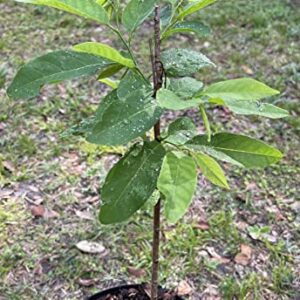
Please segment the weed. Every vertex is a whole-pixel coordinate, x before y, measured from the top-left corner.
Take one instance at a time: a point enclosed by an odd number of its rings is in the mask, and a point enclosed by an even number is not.
[[[234,224],[234,216],[232,211],[219,211],[214,213],[209,220],[210,228],[210,233],[214,239],[221,239],[225,242],[227,246],[226,250],[228,255],[233,255],[237,253],[239,246],[243,240]]]
[[[34,140],[26,135],[21,135],[18,139],[16,143],[17,148],[20,154],[23,155],[32,156],[36,153],[37,149],[36,145]]]
[[[292,289],[291,289],[294,277],[292,269],[288,266],[282,261],[281,261],[278,266],[276,266],[273,268],[271,276],[272,276],[272,286],[274,290],[278,295],[285,294],[292,296]]]
[[[243,300],[251,299],[256,300],[261,300],[261,295],[260,291],[261,287],[261,281],[256,273],[250,273],[244,280],[238,281],[232,276],[224,278],[220,284],[220,289],[225,300],[230,300],[234,299]]]

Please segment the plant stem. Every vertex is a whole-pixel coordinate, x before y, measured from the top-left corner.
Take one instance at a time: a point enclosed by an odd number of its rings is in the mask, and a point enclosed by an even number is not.
[[[157,300],[158,298],[158,285],[159,263],[159,255],[160,233],[160,218],[161,204],[161,200],[159,200],[155,206],[154,208],[154,212],[153,233],[153,241],[152,262],[152,269],[151,290],[151,299],[153,300]]]
[[[206,132],[208,136],[208,142],[212,141],[211,140],[211,129],[210,125],[205,109],[203,105],[201,104],[199,107],[200,112],[202,117]]]
[[[160,234],[160,223],[161,203],[160,199],[155,206],[154,210],[153,231],[152,259],[152,269],[151,292],[151,300],[158,300],[158,288],[159,266],[159,256]],[[151,54],[152,60],[153,74],[154,92],[153,96],[156,97],[157,91],[162,87],[163,79],[163,70],[161,60],[161,55],[160,32],[160,10],[159,6],[155,6],[154,31],[154,58]],[[160,135],[160,120],[154,127],[155,140],[159,141]]]
[[[142,77],[146,83],[148,82],[143,73],[139,68],[138,63],[131,49],[129,44],[127,43],[123,37],[123,36],[119,30],[110,25],[107,25],[120,39],[127,50],[129,54],[135,65],[136,70]]]
[[[171,24],[168,25],[164,30],[161,35],[161,40],[162,40],[166,37],[165,34],[166,32],[176,24],[178,20],[175,17],[175,15],[177,10],[180,6],[182,4],[183,0],[180,0],[179,2],[173,11],[171,20]],[[175,18],[175,21],[174,19]]]

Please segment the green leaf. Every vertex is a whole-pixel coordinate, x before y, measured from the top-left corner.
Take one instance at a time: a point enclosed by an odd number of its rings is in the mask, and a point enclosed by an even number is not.
[[[207,155],[202,153],[196,153],[192,155],[196,158],[195,159],[197,164],[204,176],[215,185],[228,189],[229,189],[228,183],[224,173],[221,167],[214,159]]]
[[[107,5],[110,1],[111,0],[96,0],[99,5],[103,6]]]
[[[171,223],[176,223],[184,214],[188,208],[192,200],[196,188],[197,178],[197,172],[194,160],[190,157],[182,153],[174,152],[168,152],[164,160],[162,168],[158,180],[157,186],[159,190],[165,197],[165,213],[167,220]]]
[[[186,49],[175,48],[171,48],[163,52],[161,59],[164,66],[164,69],[169,76],[174,77],[181,77],[188,76],[197,72],[201,69],[208,66],[214,66],[214,64],[204,55],[198,52]]]
[[[81,136],[85,137],[92,132],[91,131],[91,130],[95,124],[95,117],[93,116],[82,120],[80,123],[70,127],[63,131],[60,136],[63,138],[68,138],[72,136]]]
[[[114,75],[124,68],[124,66],[116,63],[112,64],[103,69],[98,76],[98,80],[104,79],[108,77],[110,77]]]
[[[247,137],[248,136],[239,135],[228,133],[219,133],[211,136],[211,142],[209,143],[206,135],[197,136],[187,143],[193,148],[194,147],[190,145],[200,145],[208,147],[218,152],[222,152],[247,168],[262,168],[274,163],[278,162],[282,157],[282,153],[278,150],[268,145],[261,141]]]
[[[8,89],[8,95],[16,99],[19,98],[27,99],[38,95],[41,87],[46,84],[59,82],[60,81],[71,79],[87,75],[93,75],[98,71],[109,66],[112,62],[96,56],[84,53],[78,53],[70,51],[56,51],[37,58],[23,66],[19,71]]]
[[[195,133],[197,132],[197,129],[195,124],[191,118],[187,117],[182,117],[178,118],[173,122],[169,125],[168,130],[168,135],[172,135],[177,133],[180,131],[191,131]]]
[[[76,15],[96,21],[102,24],[108,24],[109,20],[108,16],[104,8],[99,4],[97,0],[84,0],[86,1],[78,0],[16,0],[14,1],[33,4],[38,5],[43,5],[59,9]]]
[[[183,110],[189,108],[198,106],[202,101],[200,98],[196,99],[186,100],[182,100],[175,94],[171,91],[167,89],[160,89],[157,94],[157,98],[159,105],[163,108],[169,109],[172,110]]]
[[[283,118],[289,116],[289,112],[281,108],[275,106],[271,104],[255,102],[249,102],[237,100],[224,100],[223,104],[227,107],[233,112],[240,115],[254,115],[266,117],[274,119]]]
[[[122,20],[122,22],[126,29],[131,33],[135,31],[139,25],[143,23],[149,15],[153,12],[155,5],[156,0],[131,0],[126,7],[123,13]]]
[[[178,97],[186,99],[191,98],[201,91],[203,87],[203,83],[193,78],[189,77],[185,77],[181,78],[170,78],[170,82],[168,86],[168,89],[175,93]]]
[[[109,224],[121,222],[126,220],[144,205],[144,204],[151,196],[155,190],[163,159],[165,155],[165,151],[161,144],[155,141],[153,142],[146,142],[143,147],[140,145],[135,145],[110,171],[107,177],[101,192],[101,198],[104,204],[101,208],[100,213],[100,221],[104,224]]]
[[[125,98],[126,98],[133,92],[140,89],[144,89],[150,92],[152,89],[150,82],[145,82],[141,75],[131,71],[129,71],[121,81],[117,92],[120,99]]]
[[[173,16],[174,5],[171,3],[167,3],[166,5],[162,7],[161,12],[160,19],[160,23],[161,29],[162,29],[169,25]]]
[[[107,78],[103,79],[99,79],[99,82],[103,83],[112,88],[113,89],[117,89],[119,84],[119,81],[117,81]]]
[[[215,2],[217,1],[215,0],[200,0],[198,1],[192,1],[192,3],[185,7],[184,7],[182,12],[178,15],[177,19],[180,20],[191,14],[192,14],[198,11]]]
[[[197,130],[196,126],[191,118],[187,117],[182,117],[177,119],[169,125],[168,130],[168,136],[164,140],[168,142],[177,145],[183,145],[193,137],[197,135]]]
[[[226,154],[220,151],[214,150],[216,149],[209,147],[211,146],[206,146],[198,143],[197,140],[197,138],[196,138],[194,139],[193,139],[184,145],[187,148],[197,152],[204,153],[208,154],[210,156],[214,157],[214,158],[223,162],[229,163],[240,167],[243,167],[243,165]]]
[[[209,35],[210,31],[209,27],[199,22],[193,21],[184,21],[182,22],[176,23],[173,27],[168,30],[163,34],[162,39],[164,39],[172,35],[179,33],[195,33],[197,36],[202,37]]]
[[[169,3],[173,5],[171,6],[175,6],[176,5],[178,0],[167,0],[165,1]]]
[[[219,82],[211,85],[204,90],[201,94],[214,98],[225,100],[244,100],[253,101],[258,100],[275,95],[279,94],[279,92],[273,89],[262,83],[251,78],[239,78],[241,79],[236,79]]]
[[[132,60],[125,57],[120,54],[120,52],[106,44],[94,42],[85,42],[87,43],[82,43],[74,46],[73,48],[75,51],[88,53],[91,54],[105,58],[129,68],[134,68],[135,66],[134,62]]]
[[[165,0],[170,3],[174,6],[176,5],[178,0]]]
[[[149,212],[150,213],[154,212],[153,211],[153,208],[157,203],[160,199],[161,197],[160,192],[156,189],[150,197],[146,202],[144,206],[140,209],[142,209]]]
[[[103,100],[99,106],[96,117],[96,124],[93,129],[92,133],[87,139],[89,142],[97,144],[112,146],[124,144],[140,136],[150,129],[159,119],[162,113],[162,109],[157,105],[156,101],[152,97],[152,91],[150,94],[143,90],[137,90],[131,93],[125,98],[120,99],[117,95],[117,90],[114,90]]]

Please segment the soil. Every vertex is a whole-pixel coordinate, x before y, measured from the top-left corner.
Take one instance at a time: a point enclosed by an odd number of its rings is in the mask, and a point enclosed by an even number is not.
[[[130,285],[128,286],[123,286],[114,288],[97,294],[89,298],[88,300],[123,300],[127,299],[136,300],[150,300],[150,289],[148,285]],[[158,300],[182,300],[182,298],[177,295],[176,292],[167,290],[160,287],[159,291],[159,295]]]

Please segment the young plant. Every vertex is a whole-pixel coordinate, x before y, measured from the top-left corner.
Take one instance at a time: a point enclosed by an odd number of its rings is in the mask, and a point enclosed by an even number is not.
[[[217,0],[170,0],[166,1],[144,0],[131,0],[124,4],[117,0],[17,0],[21,2],[50,6],[92,20],[107,27],[120,39],[124,49],[118,50],[99,42],[87,42],[76,45],[70,50],[55,51],[34,59],[20,69],[8,90],[8,94],[15,99],[21,98],[26,99],[37,96],[43,85],[84,76],[95,76],[102,83],[109,85],[113,89],[101,101],[95,115],[73,128],[72,132],[83,134],[89,142],[106,146],[131,145],[125,156],[111,169],[101,190],[102,203],[99,218],[102,224],[111,224],[125,221],[141,208],[158,190],[160,195],[154,208],[152,290],[152,299],[158,299],[158,275],[161,206],[163,203],[166,221],[174,224],[185,214],[192,200],[196,187],[198,169],[212,183],[222,188],[229,189],[226,177],[217,160],[247,168],[262,168],[279,161],[283,155],[278,150],[260,141],[247,136],[224,132],[212,133],[206,112],[210,107],[223,106],[238,115],[256,115],[275,119],[287,116],[288,112],[269,103],[260,103],[262,99],[279,94],[279,92],[251,78],[241,78],[214,83],[208,86],[190,76],[204,68],[216,66],[211,60],[201,53],[190,49],[170,48],[161,52],[161,46],[164,41],[175,34],[195,34],[201,37],[209,33],[208,27],[197,21],[186,20],[189,16],[215,2]],[[151,75],[141,69],[132,46],[136,31],[145,20],[153,19],[154,37],[149,37],[150,54],[152,67]],[[180,117],[170,124],[165,132],[161,133],[160,126],[160,118],[166,110],[186,110],[194,107],[198,108],[204,122],[206,134],[199,134],[195,123],[190,117]],[[111,79],[122,71],[118,81]],[[154,127],[154,138],[151,132]]]

